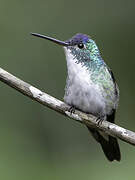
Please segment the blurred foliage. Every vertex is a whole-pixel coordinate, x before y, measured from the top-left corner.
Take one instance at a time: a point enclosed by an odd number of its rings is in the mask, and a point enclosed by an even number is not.
[[[101,0],[72,1],[60,0],[53,1],[49,0],[44,1],[40,0],[36,1],[16,0],[1,0],[0,7],[0,51],[1,67],[28,82],[56,97],[62,100],[64,93],[64,89],[66,78],[66,63],[64,54],[62,48],[44,40],[30,36],[30,32],[36,32],[51,36],[62,40],[66,40],[78,32],[89,34],[97,43],[104,59],[111,68],[112,68],[120,88],[120,102],[119,109],[117,113],[117,123],[122,126],[135,131],[134,111],[135,103],[135,85],[134,81],[135,77],[135,73],[134,69],[135,65],[134,44],[135,22],[135,1],[131,0],[128,1],[124,0],[113,1]],[[0,179],[5,180],[32,180],[52,179],[59,180],[76,179],[80,180],[85,179],[107,179],[112,180],[116,179],[123,180],[129,180],[134,179],[135,148],[130,145],[120,142],[122,157],[121,163],[115,162],[111,163],[107,161],[100,147],[92,138],[86,128],[79,124],[71,121],[55,112],[46,108],[22,95],[0,82],[0,139]]]

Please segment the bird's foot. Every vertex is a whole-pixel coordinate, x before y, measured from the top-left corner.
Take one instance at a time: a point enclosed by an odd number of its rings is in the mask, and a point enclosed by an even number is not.
[[[68,110],[71,114],[74,113],[75,113],[75,107],[73,106],[71,106]]]
[[[105,116],[101,116],[97,117],[96,121],[98,125],[101,125],[104,120],[105,120]]]

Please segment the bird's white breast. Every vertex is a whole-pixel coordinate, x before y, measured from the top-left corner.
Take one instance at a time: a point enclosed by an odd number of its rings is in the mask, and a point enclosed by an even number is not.
[[[66,86],[64,99],[66,103],[79,109],[85,112],[91,113],[95,115],[102,115],[106,113],[105,110],[105,103],[99,88],[98,85],[94,84],[91,79],[90,71],[84,66],[81,65],[81,63],[76,63],[77,61],[70,52],[70,50],[64,47],[66,56],[67,64],[67,69],[68,73],[67,84]]]

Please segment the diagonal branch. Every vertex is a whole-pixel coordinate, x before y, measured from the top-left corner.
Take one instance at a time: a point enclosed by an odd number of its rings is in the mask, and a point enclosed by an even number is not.
[[[0,69],[0,81],[4,82],[5,83],[9,86],[13,88],[32,99],[60,113],[69,117],[74,120],[84,124],[90,127],[96,128],[97,129],[103,131],[108,134],[118,138],[130,144],[135,145],[135,133],[129,130],[123,128],[114,124],[110,123],[106,121],[103,121],[99,126],[96,120],[98,118],[90,114],[87,114],[77,110],[73,113],[72,114],[68,111],[70,107],[68,105],[61,101],[45,93],[29,84],[23,81],[9,73],[1,68]]]

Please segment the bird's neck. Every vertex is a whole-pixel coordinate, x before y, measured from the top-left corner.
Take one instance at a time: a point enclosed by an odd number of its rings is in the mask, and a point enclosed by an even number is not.
[[[100,52],[95,42],[91,39],[90,39],[88,44],[87,42],[87,47],[90,52],[90,59],[89,64],[90,70],[94,71],[99,69],[99,68],[105,64],[100,54]]]
[[[86,52],[84,56],[80,56],[80,53],[75,53],[75,50],[71,48],[70,49],[66,48],[64,48],[65,50],[66,57],[67,63],[67,67],[69,72],[73,71],[72,70],[71,66],[72,68],[74,63],[74,69],[78,67],[81,69],[83,69],[87,70],[87,72],[93,76],[97,76],[99,75],[98,71],[99,72],[102,66],[103,68],[105,65],[105,64],[100,55],[100,53],[98,49],[98,48],[95,43],[92,43],[87,45],[88,47],[88,55]]]

